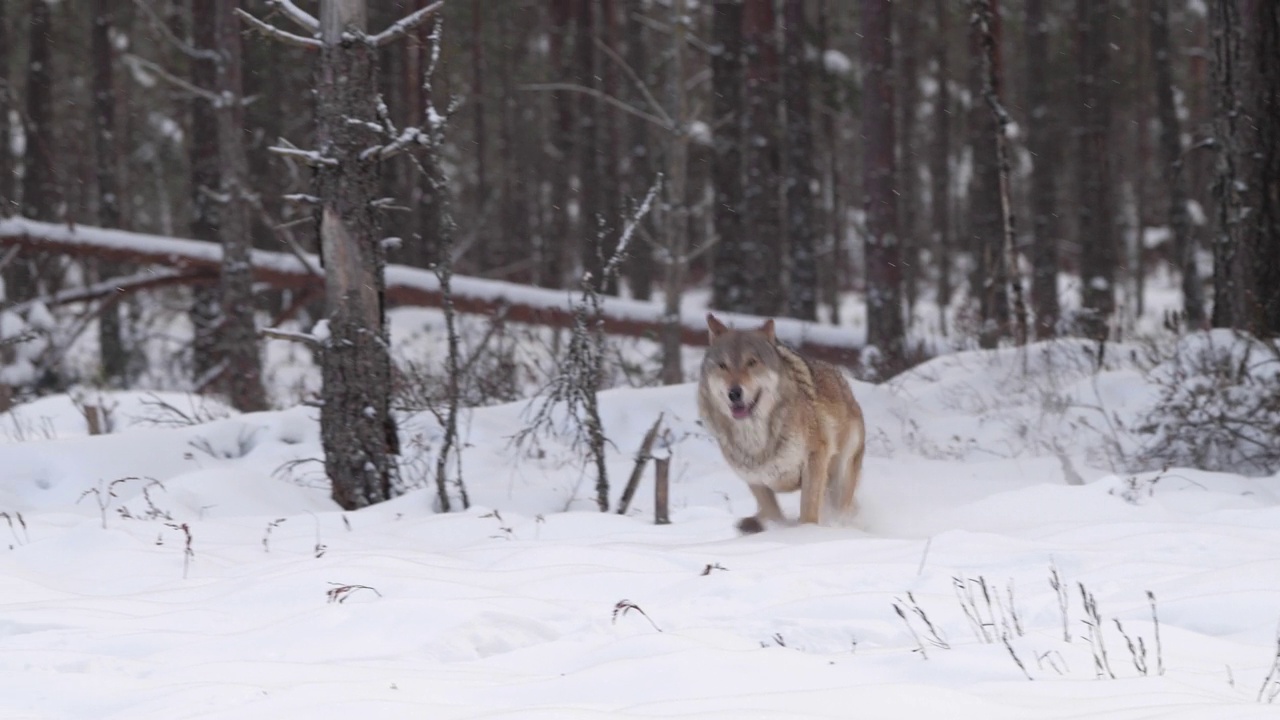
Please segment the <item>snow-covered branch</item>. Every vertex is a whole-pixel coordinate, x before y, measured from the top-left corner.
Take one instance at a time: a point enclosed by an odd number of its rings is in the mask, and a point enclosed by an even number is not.
[[[189,272],[217,272],[223,255],[220,244],[98,228],[39,222],[18,218],[0,219],[0,247],[17,246],[46,253],[95,257],[138,265],[161,265]],[[537,288],[503,281],[457,276],[452,277],[453,307],[460,313],[492,315],[505,307],[508,321],[565,328],[571,327],[575,319],[572,301],[563,290]],[[844,365],[855,364],[864,338],[850,329],[785,318],[776,319],[776,335],[809,356]],[[289,253],[254,250],[251,256],[254,280],[277,288],[311,290],[324,282],[307,267],[319,267],[318,257],[308,253],[299,258]],[[654,337],[663,322],[663,308],[655,303],[615,297],[602,297],[601,316],[605,333],[633,337]],[[393,305],[438,307],[443,300],[438,279],[432,271],[398,265],[386,266],[386,299]],[[708,339],[704,316],[696,311],[678,317],[682,343],[691,346],[706,346]],[[720,317],[738,328],[758,326],[762,318],[725,313]]]
[[[266,4],[271,8],[280,12],[300,27],[313,33],[318,33],[321,28],[318,19],[297,6],[290,0],[266,0]]]
[[[272,146],[267,149],[273,153],[284,157],[288,157],[300,160],[308,165],[317,166],[321,165],[330,166],[336,166],[340,163],[334,158],[323,156],[318,151],[300,149],[300,148],[280,146]]]
[[[375,47],[380,47],[388,44],[406,35],[415,28],[431,19],[444,6],[444,0],[437,1],[409,15],[394,23],[382,32],[367,37],[366,42]]]

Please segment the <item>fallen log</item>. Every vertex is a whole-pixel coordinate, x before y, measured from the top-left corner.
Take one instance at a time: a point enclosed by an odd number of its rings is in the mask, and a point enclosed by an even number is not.
[[[20,218],[0,219],[0,247],[17,247],[31,251],[97,258],[136,265],[159,265],[176,269],[195,282],[217,274],[223,252],[217,243],[82,226],[39,222]],[[481,278],[458,276],[453,277],[453,305],[461,313],[490,315],[504,310],[507,321],[564,328],[573,326],[573,291],[540,288]],[[778,317],[775,331],[778,338],[809,356],[845,366],[856,365],[864,336],[850,329]],[[281,289],[310,290],[321,287],[324,279],[311,269],[321,267],[316,255],[296,256],[290,253],[253,250],[254,280]],[[603,302],[603,328],[607,334],[657,339],[663,320],[660,304],[608,296]],[[393,306],[440,306],[442,299],[438,280],[432,271],[400,265],[386,266],[386,300]],[[708,335],[703,312],[683,313],[680,319],[682,342],[689,346],[706,346]],[[759,326],[762,318],[730,313],[716,313],[728,324],[739,327]],[[168,273],[157,285],[174,283],[177,276]],[[76,299],[88,300],[93,293],[81,292]]]

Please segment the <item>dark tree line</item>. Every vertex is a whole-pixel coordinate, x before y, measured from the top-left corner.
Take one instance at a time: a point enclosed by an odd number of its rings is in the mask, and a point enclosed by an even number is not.
[[[435,23],[409,23],[390,41],[370,44],[354,70],[367,80],[356,122],[325,104],[323,14],[351,0],[158,0],[70,2],[0,1],[0,212],[48,221],[106,226],[217,241],[226,249],[219,285],[194,287],[187,298],[194,335],[191,366],[197,388],[223,392],[245,410],[263,406],[261,363],[254,337],[264,318],[330,317],[337,299],[369,289],[351,325],[378,329],[351,341],[376,343],[382,327],[381,268],[387,262],[429,267],[447,259],[458,273],[558,288],[576,287],[613,252],[624,220],[660,176],[660,204],[645,218],[609,291],[659,301],[674,319],[686,290],[707,288],[711,305],[722,310],[850,323],[840,299],[855,290],[865,302],[867,337],[885,374],[910,363],[909,333],[949,332],[989,347],[1018,340],[1024,287],[1028,334],[1039,339],[1069,333],[1099,340],[1123,336],[1143,309],[1144,285],[1155,269],[1179,275],[1183,327],[1226,326],[1280,335],[1280,21],[1275,3],[1252,0],[1052,0],[906,3],[832,0],[446,0]],[[70,281],[105,280],[137,270],[42,253],[0,257],[7,304],[50,295]],[[254,292],[244,261],[252,247],[325,253],[328,297]],[[125,386],[138,371],[130,298],[101,306],[102,382]],[[353,148],[388,130],[429,127],[444,113],[452,116],[447,141],[431,152],[389,152],[372,163]],[[429,0],[366,2],[348,19],[373,32],[428,9]],[[663,380],[679,381],[678,330],[672,321],[664,338]],[[360,253],[335,258],[332,217],[342,216]],[[342,195],[336,172],[377,201],[368,208]],[[389,431],[368,426],[364,443],[386,445]],[[444,227],[453,251],[442,257]]]

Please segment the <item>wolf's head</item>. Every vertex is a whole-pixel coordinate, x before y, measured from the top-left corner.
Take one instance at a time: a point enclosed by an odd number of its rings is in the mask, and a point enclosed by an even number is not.
[[[751,330],[730,329],[709,312],[707,320],[710,337],[710,345],[704,357],[701,372],[702,389],[711,407],[738,420],[766,416],[777,402],[777,391],[784,372],[783,361],[777,349],[773,319],[767,320],[761,327]]]

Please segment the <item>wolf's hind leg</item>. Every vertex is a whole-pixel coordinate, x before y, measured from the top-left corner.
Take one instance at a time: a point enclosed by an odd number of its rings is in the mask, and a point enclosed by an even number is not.
[[[824,446],[811,451],[802,476],[800,522],[816,524],[821,521],[821,509],[826,500],[827,487],[832,457]]]
[[[860,480],[865,449],[865,445],[860,445],[849,459],[844,469],[842,481],[838,486],[837,508],[842,517],[850,519],[856,512],[855,493]]]

